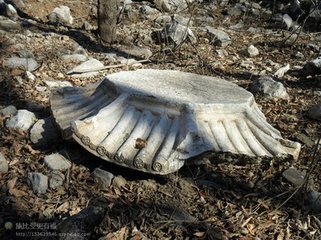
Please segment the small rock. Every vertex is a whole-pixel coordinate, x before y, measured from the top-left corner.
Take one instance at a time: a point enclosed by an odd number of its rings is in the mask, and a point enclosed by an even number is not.
[[[7,59],[4,64],[6,67],[13,68],[17,68],[22,67],[26,70],[31,72],[35,70],[38,66],[37,62],[32,58],[26,58],[12,57],[8,59]]]
[[[114,177],[114,178],[112,182],[114,187],[118,187],[116,188],[120,189],[125,186],[127,182],[126,179],[125,179],[121,176],[118,176]]]
[[[191,29],[174,21],[172,21],[172,23],[165,26],[165,27],[162,31],[158,32],[154,32],[152,37],[155,42],[159,42],[159,40],[164,43],[170,45],[174,45],[176,46],[181,44],[188,40],[193,43],[196,43],[196,38]]]
[[[70,62],[83,62],[88,60],[86,59],[88,59],[86,55],[80,54],[72,54],[70,55],[65,55],[61,56],[61,59],[65,62],[69,63]]]
[[[88,31],[94,30],[94,28],[89,22],[85,21],[83,25],[83,28]]]
[[[140,10],[142,14],[149,15],[155,15],[160,13],[157,9],[153,8],[151,8],[151,7],[147,5],[142,5],[144,6],[140,7]]]
[[[295,53],[295,57],[302,59],[304,59],[304,54],[298,51],[298,52]]]
[[[50,89],[59,88],[68,87],[72,87],[72,84],[70,82],[66,81],[52,81],[46,80],[44,81],[48,88]]]
[[[8,168],[9,168],[8,162],[3,154],[3,153],[0,152],[0,173],[4,173],[8,172]]]
[[[302,185],[304,182],[304,181],[306,174],[305,172],[302,172],[293,167],[291,167],[283,172],[282,175],[284,178],[295,186],[297,187]]]
[[[171,11],[171,7],[168,0],[154,0],[154,2],[156,6],[157,9],[162,12],[169,12]]]
[[[15,106],[11,105],[8,106],[0,110],[0,116],[4,117],[13,116],[17,113],[17,110]]]
[[[311,209],[315,212],[320,212],[321,210],[321,193],[316,191],[310,191],[307,196],[309,204],[310,204]]]
[[[307,76],[309,75],[313,76],[314,75],[321,74],[321,56],[309,62],[304,65],[302,70],[303,74]]]
[[[317,120],[321,120],[321,103],[320,103],[318,104],[317,104],[311,107],[308,112],[308,116],[313,119]]]
[[[242,61],[240,65],[242,67],[248,69],[255,69],[255,65],[254,65],[253,61],[247,60],[243,61]]]
[[[171,23],[171,19],[172,20],[170,16],[166,15],[161,15],[163,16],[160,16],[155,19],[155,23],[159,24],[161,26],[165,26],[170,23]]]
[[[35,57],[33,53],[31,51],[27,50],[19,50],[17,53],[20,58],[30,58],[34,59]]]
[[[16,115],[12,117],[7,121],[6,120],[6,125],[8,128],[19,129],[23,130],[24,131],[28,131],[32,126],[37,119],[34,113],[27,110],[18,110]]]
[[[98,184],[100,188],[105,189],[106,189],[111,185],[112,181],[112,180],[114,176],[112,173],[106,171],[99,168],[96,168],[92,173],[95,180]]]
[[[284,87],[282,83],[274,81],[272,77],[267,76],[263,76],[259,78],[254,80],[252,84],[252,92],[255,93],[259,93],[266,97],[271,98],[277,98],[288,99],[289,97],[285,87]]]
[[[73,74],[74,77],[92,77],[97,75],[98,73],[97,68],[100,68],[104,66],[103,63],[102,63],[96,59],[91,59],[87,61],[86,61],[67,72],[69,73],[66,74]]]
[[[56,189],[58,187],[62,186],[65,179],[65,178],[64,174],[58,171],[52,171],[49,176],[50,180],[49,178],[49,187],[52,189]]]
[[[293,21],[291,17],[287,14],[284,14],[282,18],[283,21],[286,26],[287,29],[290,29],[293,25]]]
[[[256,46],[250,45],[247,49],[248,56],[250,57],[254,57],[258,55],[259,54],[259,50],[255,47]]]
[[[58,153],[53,153],[55,154],[47,155],[44,159],[44,161],[47,166],[50,170],[60,170],[62,171],[70,168],[71,167],[71,163],[62,155]]]
[[[73,17],[72,17],[70,12],[70,8],[66,6],[60,6],[58,7],[57,7],[49,14],[48,18],[50,23],[55,24],[73,24]]]
[[[125,53],[134,57],[142,58],[145,59],[149,59],[153,54],[151,50],[150,49],[137,46],[126,46],[124,45],[120,47],[119,50]]]
[[[208,26],[209,27],[206,27],[211,43],[217,46],[225,47],[229,45],[231,42],[231,40],[228,34],[225,32],[221,30],[216,29]]]
[[[10,18],[10,19],[15,20],[18,18],[18,14],[17,11],[14,6],[10,4],[6,4],[5,7],[5,15]]]
[[[18,23],[14,21],[13,20],[0,18],[0,30],[3,30],[9,32],[17,30],[20,30],[21,29],[21,25]]]
[[[37,194],[44,194],[48,188],[48,178],[47,176],[42,174],[43,173],[34,172],[30,172],[32,173],[28,173],[28,181],[32,188],[34,193]]]
[[[30,139],[36,148],[41,148],[41,149],[53,147],[51,146],[55,144],[60,140],[60,133],[56,126],[52,117],[46,117],[48,118],[38,120],[33,126],[30,131]]]
[[[36,78],[35,75],[34,76],[31,72],[27,71],[26,70],[26,75],[27,79],[31,81],[35,81]]]

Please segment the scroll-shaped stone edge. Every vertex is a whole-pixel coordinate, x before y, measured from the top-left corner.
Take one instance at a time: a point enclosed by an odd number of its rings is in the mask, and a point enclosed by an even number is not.
[[[121,94],[118,88],[105,79],[90,90],[96,95],[98,94],[97,88],[103,85],[104,91],[108,91],[108,86],[115,87],[112,92],[120,94],[108,94],[113,96],[108,98],[107,105],[105,101],[100,105],[92,101],[99,111],[81,120],[75,119],[71,122],[73,126],[73,136],[76,141],[90,152],[108,161],[131,168],[157,174],[165,174],[176,171],[184,165],[183,161],[207,151],[224,152],[229,152],[254,156],[280,156],[291,155],[297,159],[300,149],[300,144],[283,139],[278,131],[268,124],[264,116],[259,110],[253,98],[237,107],[235,112],[225,111],[214,111],[209,117],[206,112],[189,108],[189,107],[166,102],[152,97],[126,94]],[[134,141],[130,145],[126,143],[135,129],[139,128],[139,120],[144,111],[149,113],[153,125],[146,137],[148,152],[145,148],[137,150],[132,158],[126,161],[119,150],[124,150],[121,146],[129,146],[134,147]],[[109,120],[114,116],[115,125],[108,131],[103,132],[101,121],[109,116]],[[89,128],[90,124],[96,127],[96,131],[90,131],[84,134],[81,128],[85,124]],[[109,115],[107,110],[114,104],[116,111],[124,111],[118,116],[114,114]],[[118,138],[124,134],[126,124],[130,124],[132,128],[130,133],[125,133],[123,141]],[[160,131],[162,124],[158,120],[168,118],[170,123],[163,125],[166,130]],[[99,141],[94,144],[92,140],[98,136],[105,141],[105,147]],[[130,109],[131,114],[127,114],[125,121],[122,116],[126,109]],[[120,146],[113,146],[110,142],[116,142]],[[161,132],[162,140],[155,131]],[[155,139],[161,142],[155,145]],[[118,122],[121,128],[115,127]],[[158,149],[150,149],[150,145]],[[117,102],[123,103],[117,106]],[[148,136],[154,136],[148,140]],[[165,154],[162,148],[166,149]],[[93,99],[99,99],[94,96]]]

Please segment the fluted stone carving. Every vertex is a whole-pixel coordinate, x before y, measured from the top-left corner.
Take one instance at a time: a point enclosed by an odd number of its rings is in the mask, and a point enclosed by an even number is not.
[[[98,83],[83,88],[69,87],[56,90],[50,98],[52,112],[65,137],[72,137],[82,146],[90,152],[108,161],[124,166],[156,174],[165,174],[176,171],[184,165],[184,161],[208,151],[227,152],[252,156],[284,156],[291,155],[297,159],[300,149],[300,144],[282,138],[280,132],[271,126],[257,106],[252,94],[236,85],[222,79],[177,71],[145,69],[141,70],[116,73],[109,75]]]

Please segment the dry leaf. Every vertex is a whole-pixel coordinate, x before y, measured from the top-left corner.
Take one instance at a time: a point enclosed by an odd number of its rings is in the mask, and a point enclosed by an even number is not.
[[[142,149],[146,147],[147,145],[147,144],[146,140],[145,140],[141,138],[137,138],[136,140],[135,147],[137,149]]]
[[[201,237],[200,238],[204,236],[205,234],[205,232],[195,232],[193,235],[197,237]]]
[[[112,233],[110,233],[105,236],[99,238],[99,240],[123,240],[127,239],[128,234],[128,230],[126,226],[117,231]]]
[[[8,181],[7,186],[7,187],[9,191],[15,187],[16,182],[18,178],[16,177]]]
[[[67,212],[69,207],[69,202],[64,202],[66,203],[61,204],[56,210],[59,212]]]
[[[29,194],[25,192],[17,189],[12,188],[14,189],[10,189],[9,192],[10,194],[16,197],[21,197],[26,196]]]

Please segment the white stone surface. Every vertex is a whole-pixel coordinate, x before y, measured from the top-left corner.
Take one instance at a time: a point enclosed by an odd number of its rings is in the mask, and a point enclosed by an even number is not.
[[[9,128],[18,129],[25,131],[27,131],[30,129],[37,119],[34,113],[27,110],[18,110],[16,115],[12,117],[6,122],[6,126]]]
[[[47,176],[42,174],[43,173],[34,172],[30,172],[32,173],[28,173],[28,180],[29,184],[32,188],[34,193],[37,194],[43,194],[47,191],[48,187],[48,178]]]
[[[51,23],[56,24],[62,23],[67,24],[73,24],[73,17],[72,17],[70,12],[70,8],[66,6],[58,6],[60,7],[56,7],[49,15],[48,18]]]
[[[208,151],[221,152],[229,152],[254,156],[282,156],[291,155],[297,159],[300,149],[300,144],[282,139],[281,134],[268,123],[256,104],[252,94],[236,85],[222,79],[175,71],[146,69],[142,70],[115,73],[107,76],[104,80],[84,88],[65,88],[53,93],[50,100],[52,111],[57,123],[65,132],[73,134],[73,138],[88,151],[108,161],[139,170],[159,174],[166,174],[177,170],[184,165],[184,161]]]
[[[66,170],[70,168],[71,167],[71,163],[62,155],[58,153],[54,153],[54,154],[49,155],[44,158],[44,161],[46,165],[47,165],[50,170]]]
[[[276,98],[286,99],[290,98],[285,88],[282,83],[276,81],[272,78],[268,76],[263,76],[259,78],[254,80],[252,84],[252,90],[254,93],[258,93],[268,98]]]

